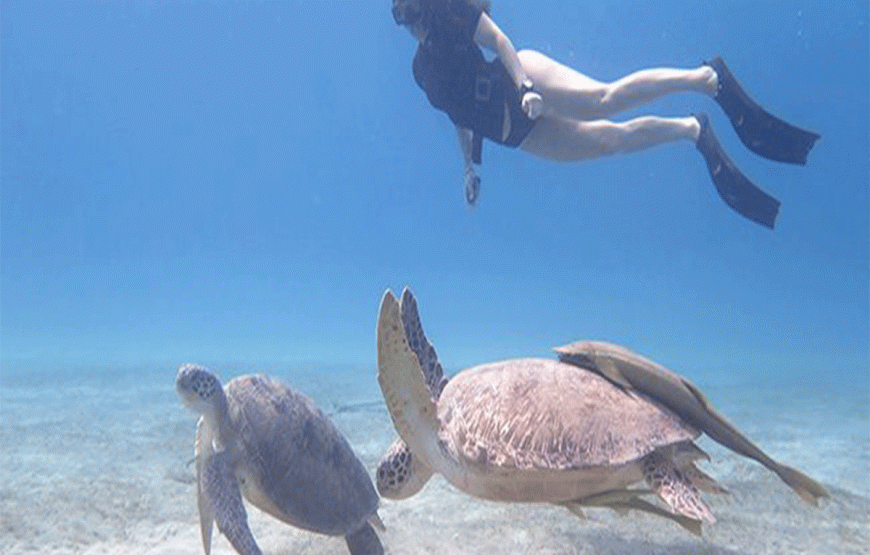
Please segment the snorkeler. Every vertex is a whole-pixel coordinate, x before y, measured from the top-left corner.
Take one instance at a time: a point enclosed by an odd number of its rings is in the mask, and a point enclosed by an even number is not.
[[[599,82],[532,50],[516,51],[508,38],[489,17],[489,2],[477,0],[392,0],[392,14],[397,24],[407,27],[420,43],[413,61],[413,75],[433,106],[447,113],[456,127],[464,159],[466,199],[473,206],[479,194],[480,180],[471,164],[481,164],[482,138],[554,161],[577,161],[642,150],[664,143],[685,139],[691,140],[703,156],[718,193],[729,206],[744,217],[772,229],[781,203],[748,180],[726,155],[712,131],[706,113],[679,118],[645,116],[617,123],[604,118],[668,94],[691,91],[709,95],[722,107],[744,145],[761,157],[802,166],[819,135],[798,128],[773,116],[747,96],[720,57],[691,70],[661,68],[641,70],[611,83]],[[495,52],[498,57],[488,63],[479,46]]]

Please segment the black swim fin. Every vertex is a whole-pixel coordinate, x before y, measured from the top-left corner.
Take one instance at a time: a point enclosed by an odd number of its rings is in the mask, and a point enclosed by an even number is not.
[[[725,153],[715,136],[709,124],[709,117],[705,114],[694,115],[700,123],[701,129],[696,146],[703,156],[707,165],[712,180],[721,198],[734,210],[746,218],[766,227],[773,229],[779,209],[780,202],[757,187],[742,174]]]
[[[714,99],[723,109],[744,145],[760,156],[776,161],[800,165],[806,165],[807,155],[820,135],[796,127],[772,115],[750,98],[739,84],[721,57],[717,56],[712,61],[704,63],[714,69],[718,78],[718,89]]]

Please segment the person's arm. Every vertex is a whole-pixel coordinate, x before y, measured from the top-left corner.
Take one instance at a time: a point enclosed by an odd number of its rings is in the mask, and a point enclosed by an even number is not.
[[[523,91],[523,96],[521,100],[523,109],[531,119],[538,119],[543,109],[543,100],[541,96],[532,90],[533,86],[532,82],[523,69],[514,47],[510,40],[484,11],[480,16],[473,39],[480,45],[495,52],[507,70],[518,90]]]
[[[463,156],[464,168],[464,176],[466,199],[469,205],[474,205],[477,199],[480,187],[480,179],[476,174],[473,168],[473,158],[472,131],[456,126],[456,130],[460,148]]]
[[[473,39],[480,45],[496,53],[513,80],[518,90],[525,84],[530,85],[530,81],[522,67],[514,47],[510,40],[488,15],[484,12],[480,16]]]

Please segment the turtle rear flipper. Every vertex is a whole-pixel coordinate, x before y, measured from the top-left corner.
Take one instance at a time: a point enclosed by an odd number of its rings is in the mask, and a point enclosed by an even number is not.
[[[226,452],[220,452],[212,456],[204,465],[203,488],[213,510],[214,518],[219,529],[226,537],[240,555],[262,555],[251,533],[247,523],[247,517],[236,477],[228,463]]]
[[[615,511],[621,516],[625,516],[632,510],[643,512],[671,520],[691,533],[700,537],[702,535],[701,520],[670,512],[642,498],[643,496],[654,492],[647,490],[624,489],[609,491],[572,501],[559,503],[581,519],[585,519],[581,507],[595,507],[608,508]]]
[[[710,476],[698,469],[696,465],[690,463],[681,469],[684,475],[697,489],[706,493],[717,494],[729,494],[730,492],[719,484]]]
[[[675,466],[671,460],[654,451],[643,458],[643,468],[644,478],[654,492],[677,513],[705,522],[714,523],[715,519],[707,506],[701,498],[698,490],[687,476]]]
[[[383,555],[384,551],[383,547],[378,537],[371,524],[367,522],[358,530],[345,536],[346,542],[351,555]]]

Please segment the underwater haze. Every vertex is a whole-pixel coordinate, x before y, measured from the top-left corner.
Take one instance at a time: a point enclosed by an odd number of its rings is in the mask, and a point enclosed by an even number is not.
[[[180,404],[173,387],[178,363],[207,363],[225,380],[250,371],[274,374],[313,397],[341,428],[370,473],[396,435],[376,381],[375,323],[383,291],[413,288],[429,338],[448,374],[482,362],[525,356],[551,357],[551,347],[587,338],[620,343],[688,377],[766,452],[820,480],[833,496],[810,508],[766,470],[707,441],[706,469],[732,493],[709,501],[717,520],[698,539],[665,519],[592,510],[584,521],[555,506],[488,503],[458,492],[438,477],[411,500],[380,503],[387,553],[716,553],[866,553],[870,540],[870,67],[867,1],[717,0],[493,1],[492,16],[517,47],[534,49],[606,82],[646,67],[694,67],[720,53],[749,94],[777,116],[822,135],[805,167],[776,164],[748,152],[712,99],[693,93],[670,96],[619,116],[708,114],[724,149],[751,179],[783,202],[774,232],[743,219],[721,202],[699,153],[689,141],[578,164],[554,163],[487,142],[483,146],[482,190],[476,208],[465,205],[462,160],[451,121],[431,106],[410,72],[416,40],[392,21],[389,1],[0,1],[0,553],[202,553],[191,465],[196,416]],[[249,506],[252,530],[266,553],[346,553],[343,541],[292,529]],[[233,553],[225,538],[215,535],[214,553]]]

